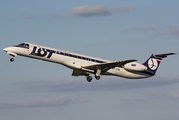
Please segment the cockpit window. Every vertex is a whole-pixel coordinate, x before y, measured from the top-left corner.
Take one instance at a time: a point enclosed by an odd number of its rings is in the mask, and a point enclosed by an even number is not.
[[[22,43],[20,44],[18,45],[21,46],[22,46],[26,43]]]
[[[21,47],[29,49],[29,44],[25,43],[21,43],[21,44],[15,46],[17,47]]]
[[[24,46],[28,48],[29,48],[29,44],[25,44]]]

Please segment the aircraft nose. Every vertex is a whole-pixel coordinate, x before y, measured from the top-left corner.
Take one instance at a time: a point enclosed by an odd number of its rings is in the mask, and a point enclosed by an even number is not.
[[[7,47],[3,49],[3,51],[7,52],[11,52],[9,51],[13,52],[14,51],[14,47]]]
[[[7,48],[4,48],[3,51],[7,51]]]
[[[5,52],[9,50],[9,47],[5,48],[2,50],[5,51]]]

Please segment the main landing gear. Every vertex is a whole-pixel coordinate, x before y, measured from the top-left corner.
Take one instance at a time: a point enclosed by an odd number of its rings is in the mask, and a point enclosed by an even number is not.
[[[99,80],[100,78],[100,76],[95,76],[96,80]]]
[[[91,82],[93,78],[91,76],[87,76],[87,81],[90,82]]]
[[[95,76],[96,80],[99,80],[100,79],[101,69],[97,69],[96,71],[95,69]],[[92,78],[93,77],[89,76],[90,75],[86,73],[85,76],[88,82],[91,82]]]
[[[93,78],[91,76],[90,77],[88,73],[87,75],[85,75],[86,78],[88,82],[91,82]],[[95,76],[96,80],[99,80],[100,78],[100,76]]]

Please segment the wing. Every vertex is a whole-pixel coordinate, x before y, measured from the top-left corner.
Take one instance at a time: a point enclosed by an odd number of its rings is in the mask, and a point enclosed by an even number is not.
[[[137,61],[137,60],[132,59],[130,60],[119,61],[113,62],[104,63],[89,65],[84,65],[80,67],[87,69],[94,70],[100,69],[102,73],[103,72],[104,72],[112,68],[125,65],[127,63]]]

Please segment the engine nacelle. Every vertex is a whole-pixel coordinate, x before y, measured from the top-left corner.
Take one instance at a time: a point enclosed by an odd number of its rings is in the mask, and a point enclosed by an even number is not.
[[[125,69],[129,71],[147,71],[147,67],[139,63],[133,62],[129,63],[128,63],[124,65],[124,69]]]

